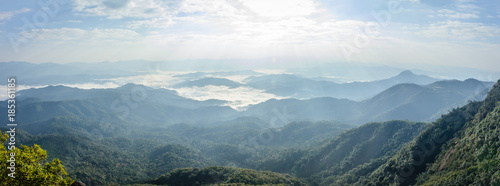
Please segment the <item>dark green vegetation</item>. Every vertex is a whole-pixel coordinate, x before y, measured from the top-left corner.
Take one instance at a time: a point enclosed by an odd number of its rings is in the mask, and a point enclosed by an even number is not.
[[[225,102],[217,100],[197,101],[181,97],[174,91],[130,84],[114,89],[98,89],[84,90],[58,86],[21,91],[18,98],[19,142],[29,146],[37,144],[47,151],[49,160],[57,158],[63,162],[70,178],[91,185],[137,184],[201,185],[241,183],[255,185],[277,184],[342,185],[410,185],[414,184],[441,185],[494,185],[499,183],[499,158],[500,88],[497,83],[484,101],[477,102],[483,99],[491,84],[470,79],[465,81],[440,81],[428,85],[402,84],[393,86],[372,98],[357,102],[344,99],[328,98],[271,100],[251,107],[241,113],[224,106]],[[360,124],[369,121],[376,121],[356,127],[341,122]],[[406,120],[419,121],[429,121],[435,118],[440,118],[432,123],[411,122]],[[408,71],[400,76],[412,76]],[[439,114],[453,110],[444,116]],[[4,120],[5,115],[0,115],[0,119]]]
[[[329,122],[295,122],[279,129],[265,129],[261,120],[254,118],[240,118],[222,123],[216,127],[197,127],[185,124],[173,125],[165,128],[144,126],[138,127],[129,124],[113,125],[100,121],[89,119],[82,119],[75,117],[58,117],[42,122],[26,125],[24,129],[34,134],[18,131],[19,141],[24,144],[38,144],[43,148],[47,150],[49,159],[57,158],[64,162],[69,177],[90,185],[97,185],[139,183],[148,178],[155,178],[174,169],[188,167],[204,167],[212,165],[246,167],[253,167],[257,160],[263,160],[266,156],[302,146],[311,145],[336,135],[352,127],[353,126]],[[255,174],[258,183],[277,183],[282,179],[280,174],[265,172],[253,172],[249,170],[244,170],[240,174],[246,173]]]
[[[0,186],[13,186],[36,185],[60,185],[62,186],[69,185],[74,182],[71,178],[67,177],[67,173],[64,168],[60,160],[56,159],[47,162],[47,152],[36,145],[30,147],[26,146],[19,146],[11,148],[11,144],[9,144],[9,149],[4,146],[12,142],[9,138],[14,137],[13,133],[4,133],[0,131],[0,164],[2,167],[0,170]]]
[[[361,176],[366,176],[366,172],[372,171],[383,162],[393,155],[406,143],[410,141],[422,131],[426,128],[427,124],[423,123],[416,123],[404,121],[390,121],[382,123],[370,123],[354,129],[349,130],[337,136],[325,141],[307,152],[295,151],[282,152],[279,156],[275,156],[259,161],[255,168],[280,172],[287,172],[302,178],[307,178],[313,184],[325,185],[336,182],[341,179],[347,179],[356,180]]]
[[[201,169],[197,168],[188,168],[176,169],[167,173],[156,179],[145,182],[150,184],[161,185],[191,186],[215,184],[220,185],[272,185],[298,185],[296,186],[306,185],[303,181],[286,174],[281,174],[268,171],[258,171],[247,169],[214,166]]]
[[[500,158],[500,80],[499,80],[490,92],[485,100],[481,102],[472,102],[463,107],[455,109],[432,124],[423,132],[367,177],[356,181],[357,185],[387,185],[391,184],[402,185],[418,184],[427,185],[500,185],[500,168],[499,164]]]

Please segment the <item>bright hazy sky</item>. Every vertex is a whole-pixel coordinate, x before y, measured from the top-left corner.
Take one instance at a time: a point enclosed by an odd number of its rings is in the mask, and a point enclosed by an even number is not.
[[[90,62],[132,60],[138,59],[156,61],[178,59],[234,59],[257,58],[296,58],[338,61],[354,61],[393,64],[407,63],[452,65],[488,69],[500,69],[500,0],[403,0],[399,1],[377,0],[110,0],[0,0],[0,61],[58,62]]]

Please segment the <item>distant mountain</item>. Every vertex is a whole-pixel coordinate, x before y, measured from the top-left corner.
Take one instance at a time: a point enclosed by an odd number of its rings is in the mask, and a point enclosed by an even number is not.
[[[389,84],[390,83],[395,84],[408,83],[412,83],[420,85],[424,85],[432,83],[438,81],[439,79],[434,78],[424,75],[417,75],[413,73],[413,72],[409,70],[405,70],[398,75],[394,77],[388,79],[377,81],[381,83],[385,83]]]
[[[219,86],[226,86],[231,88],[235,88],[241,86],[242,84],[232,81],[228,79],[222,78],[218,78],[209,77],[200,79],[197,80],[181,82],[173,86],[176,88],[187,87],[203,87],[208,85]]]
[[[428,85],[404,84],[399,84],[392,87],[367,100],[357,102],[343,99],[329,98],[316,98],[304,100],[290,99],[277,100],[273,99],[250,107],[241,114],[245,115],[258,116],[266,120],[276,117],[276,110],[280,112],[286,111],[290,118],[296,120],[333,120],[350,123],[359,124],[376,121],[384,121],[397,119],[417,121],[432,121],[454,108],[467,104],[468,101],[475,101],[484,99],[485,95],[493,83],[489,82],[484,82],[470,79],[465,81],[441,81]]]
[[[328,98],[330,97],[325,97],[321,98],[316,98],[304,100],[290,99],[283,99],[281,100],[271,99],[265,102],[251,106],[246,110],[240,113],[241,115],[252,116],[256,116],[260,117],[264,120],[269,121],[274,118],[276,120],[276,124],[282,125],[286,124],[286,121],[304,121],[302,120],[310,121],[331,120],[345,122],[354,118],[353,112],[359,108],[359,104],[356,102],[344,99]]]
[[[50,86],[42,88],[22,90],[18,92],[18,99],[36,98],[45,101],[59,101],[82,100],[91,100],[107,102],[111,102],[115,100],[118,100],[122,102],[143,103],[160,103],[166,105],[187,108],[197,108],[205,106],[216,106],[224,104],[226,101],[217,100],[197,101],[180,96],[174,90],[162,89],[163,88],[157,89],[152,88],[145,86],[130,83],[114,89],[81,89],[68,87],[59,85],[60,86]]]
[[[61,84],[91,83],[89,82],[99,83],[110,82],[104,79],[143,74],[143,72],[139,72],[139,70],[145,71],[147,66],[153,66],[153,64],[141,63],[143,64],[138,63],[134,64],[125,62],[118,65],[109,62],[95,63],[69,63],[65,64],[47,63],[37,64],[25,62],[4,62],[0,64],[0,78],[7,78],[14,75],[17,79],[19,85],[38,85]],[[0,85],[5,85],[8,81],[1,81]]]
[[[236,71],[227,71],[207,72],[197,72],[189,73],[185,74],[175,75],[175,77],[191,79],[200,79],[205,77],[216,76],[251,76],[262,75],[262,73],[257,72],[250,70],[238,70]]]
[[[287,99],[279,100],[273,99],[248,107],[244,112],[238,112],[226,106],[224,101],[217,100],[197,101],[179,96],[175,91],[164,89],[155,89],[141,85],[129,84],[113,89],[80,89],[61,86],[49,86],[44,88],[23,90],[18,92],[18,99],[22,100],[18,106],[19,120],[28,123],[46,120],[58,116],[70,116],[100,118],[106,118],[112,120],[128,118],[126,122],[138,121],[159,122],[167,122],[173,124],[177,122],[195,122],[207,126],[214,124],[220,121],[230,120],[242,116],[255,116],[265,121],[270,121],[274,118],[275,126],[282,126],[292,121],[309,120],[317,121],[322,120],[331,120],[360,125],[367,122],[400,119],[404,119],[416,121],[431,121],[451,109],[465,104],[471,100],[482,100],[492,83],[484,82],[471,79],[464,81],[440,81],[429,85],[401,84],[392,87],[367,100],[357,102],[344,99],[329,98],[327,97],[302,100],[294,99]],[[280,114],[289,114],[284,119]]]
[[[115,89],[80,89],[61,86],[53,86],[37,89],[31,89],[20,91],[18,99],[22,100],[17,106],[18,121],[28,123],[42,121],[59,116],[64,116],[87,117],[96,119],[117,120],[124,120],[124,122],[137,122],[168,123],[172,124],[176,122],[197,122],[210,123],[216,121],[225,120],[238,112],[228,107],[221,105],[226,102],[217,100],[198,101],[185,98],[177,95],[175,91],[163,89],[155,89],[140,85],[128,84]],[[0,118],[6,119],[5,116],[0,116]]]
[[[86,90],[57,86],[20,91],[16,113],[19,125],[16,141],[24,145],[40,144],[42,148],[47,150],[49,158],[57,158],[63,161],[70,177],[90,185],[119,185],[143,183],[156,184],[286,184],[335,185],[500,185],[500,79],[496,84],[469,79],[464,81],[440,81],[425,85],[406,83],[395,85],[368,99],[361,101],[325,97],[301,100],[297,99],[270,100],[250,107],[245,111],[238,112],[228,107],[220,106],[217,100],[203,102],[180,97],[173,91],[130,84],[114,89],[94,89]],[[390,121],[368,123],[356,128],[334,121],[307,121],[303,120],[334,120],[359,124],[366,121],[386,120]],[[430,123],[424,123],[391,119],[416,119],[430,120],[444,113],[437,121]],[[126,109],[130,115],[122,117]],[[61,92],[60,97],[52,96]],[[0,128],[3,132],[10,129]],[[4,114],[0,119],[6,120]]]
[[[394,77],[382,80],[367,82],[356,82],[339,84],[329,81],[320,81],[289,74],[282,74],[248,77],[246,85],[256,88],[266,90],[266,92],[272,93],[281,96],[288,96],[296,98],[332,97],[341,99],[360,100],[369,98],[392,86],[403,83],[412,83],[420,85],[426,85],[439,80],[437,79],[422,75],[417,75],[408,70],[407,70]]]

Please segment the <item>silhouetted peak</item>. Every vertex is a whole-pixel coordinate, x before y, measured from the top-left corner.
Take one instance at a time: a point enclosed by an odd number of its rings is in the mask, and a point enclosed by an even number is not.
[[[128,83],[118,88],[119,89],[131,89],[137,87],[142,87],[146,88],[144,87],[146,86],[132,83]]]
[[[407,77],[416,76],[416,73],[415,75],[412,71],[408,70],[404,70],[406,71],[402,71],[398,76],[403,77]]]
[[[75,90],[79,88],[70,87],[62,85],[49,85],[49,86],[41,88],[38,89],[43,90],[58,91],[69,90]]]
[[[464,80],[464,82],[469,83],[480,83],[480,81],[476,79],[472,78],[471,78]]]

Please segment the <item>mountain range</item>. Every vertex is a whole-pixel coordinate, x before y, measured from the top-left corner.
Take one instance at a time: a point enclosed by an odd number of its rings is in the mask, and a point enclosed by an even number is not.
[[[474,79],[458,80],[441,80],[405,71],[391,78],[366,82],[337,83],[303,75],[261,73],[250,71],[235,71],[182,73],[175,76],[184,80],[165,88],[153,87],[130,83],[115,88],[97,89],[81,89],[58,85],[20,90],[16,98],[16,116],[18,127],[16,142],[29,146],[37,144],[47,151],[49,159],[60,158],[70,178],[92,185],[224,185],[249,184],[254,185],[277,184],[310,185],[500,185],[500,127],[500,82],[485,82]],[[283,99],[270,99],[238,111],[228,106],[228,101],[215,99],[201,101],[181,96],[177,90],[188,87],[193,90],[207,86],[223,86],[233,89],[248,87],[267,93],[288,97]],[[38,73],[30,64],[18,63],[27,67],[26,71],[34,74],[20,78],[21,82],[50,82],[49,68],[72,72],[87,70],[88,74],[76,82],[102,81],[94,79],[105,73],[102,69],[95,72],[89,67],[78,67],[79,63],[66,65],[40,64]],[[125,77],[145,74],[128,69],[140,67],[127,65],[105,77]],[[55,76],[54,82],[63,82],[56,79],[71,76],[63,73]],[[0,120],[7,120],[6,115],[0,115]],[[1,132],[10,130],[0,127]]]
[[[263,76],[256,76],[248,78],[246,85],[259,89],[267,90],[266,92],[285,97],[304,98],[326,97],[341,98],[348,99],[357,101],[369,98],[392,86],[403,83],[412,83],[420,85],[426,85],[439,80],[437,79],[422,75],[417,75],[408,70],[402,72],[398,75],[387,79],[365,82],[355,82],[338,84],[330,81],[319,81],[288,74],[267,75]]]
[[[308,99],[304,100],[292,99],[287,99],[279,100],[273,99],[250,107],[242,114],[258,116],[269,119],[275,116],[273,109],[284,110],[296,120],[334,120],[348,123],[359,124],[376,121],[384,121],[398,119],[416,121],[432,121],[456,107],[464,105],[469,101],[475,101],[484,99],[490,86],[494,84],[490,82],[482,82],[472,79],[462,81],[455,80],[439,81],[428,85],[402,84],[395,85],[371,98],[358,102],[345,99],[340,99],[328,97]]]
[[[428,85],[400,84],[394,86],[369,99],[357,102],[351,100],[326,97],[302,100],[296,99],[269,100],[249,107],[244,111],[239,112],[225,105],[226,101],[216,100],[197,101],[180,96],[173,90],[151,88],[141,85],[129,84],[113,89],[80,89],[61,86],[50,86],[43,88],[23,90],[18,93],[20,101],[18,112],[21,122],[28,123],[47,120],[53,117],[66,115],[87,117],[126,122],[139,121],[167,125],[183,122],[193,123],[201,125],[213,125],[218,121],[231,120],[243,116],[254,116],[266,121],[276,119],[277,113],[287,114],[291,117],[276,120],[276,124],[283,125],[290,121],[318,120],[330,120],[360,125],[367,122],[399,119],[417,121],[432,121],[453,108],[464,105],[469,101],[482,100],[492,83],[469,79],[464,81],[451,80],[445,81],[439,81]]]

